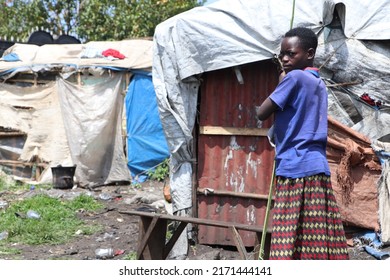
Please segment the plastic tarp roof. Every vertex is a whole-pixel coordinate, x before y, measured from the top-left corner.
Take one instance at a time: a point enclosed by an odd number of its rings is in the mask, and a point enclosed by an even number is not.
[[[16,54],[20,61],[14,61],[10,62],[4,61],[0,61],[0,75],[12,75],[18,72],[25,72],[30,70],[34,72],[44,71],[48,71],[54,68],[69,66],[76,70],[80,68],[94,67],[120,68],[123,69],[151,69],[152,48],[153,44],[151,40],[133,39],[134,40],[112,41],[94,41],[83,44],[48,44],[40,46],[34,45],[17,43],[8,49],[3,53],[3,57],[9,54]],[[110,49],[115,50],[124,55],[125,59],[110,59],[97,54]],[[65,69],[68,72],[72,69]]]
[[[209,5],[195,8],[171,18],[157,26],[154,37],[153,60],[153,79],[162,123],[171,153],[171,188],[174,211],[191,207],[192,171],[191,161],[195,160],[191,150],[192,144],[192,132],[195,122],[197,95],[201,81],[198,76],[205,72],[273,58],[279,51],[279,46],[282,36],[289,30],[292,19],[292,1],[288,0],[273,1],[269,0],[247,1],[241,0],[220,0]],[[390,49],[389,45],[390,33],[390,2],[386,0],[359,1],[347,0],[333,0],[313,1],[296,1],[293,26],[304,26],[310,28],[318,34],[319,40],[315,65],[320,68],[322,76],[330,83],[349,85],[345,87],[329,87],[329,114],[338,121],[366,135],[371,139],[384,139],[390,132],[388,106],[390,99],[387,92],[390,84]],[[381,108],[369,105],[359,98],[365,93],[382,103]],[[334,17],[335,11],[339,15],[339,21]]]

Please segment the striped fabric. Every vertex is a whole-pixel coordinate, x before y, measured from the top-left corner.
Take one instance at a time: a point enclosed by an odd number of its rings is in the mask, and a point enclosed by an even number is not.
[[[344,231],[339,210],[335,199],[331,185],[330,177],[322,174],[303,178],[293,179],[281,177],[277,177],[275,201],[273,212],[273,228],[271,240],[271,245],[270,260],[288,260],[292,259],[307,260],[349,260],[347,245]]]

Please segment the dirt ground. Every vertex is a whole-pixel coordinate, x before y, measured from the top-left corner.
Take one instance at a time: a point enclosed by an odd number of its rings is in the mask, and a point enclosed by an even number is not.
[[[122,260],[128,258],[131,254],[134,258],[137,247],[138,237],[138,227],[139,217],[120,213],[121,211],[136,210],[143,208],[155,209],[157,212],[166,213],[171,205],[165,201],[163,194],[163,183],[152,181],[147,181],[136,187],[129,185],[99,187],[91,189],[78,188],[68,189],[35,190],[35,192],[44,192],[50,196],[62,199],[71,199],[83,193],[93,196],[95,199],[104,204],[104,208],[94,213],[81,211],[77,215],[88,224],[98,224],[102,226],[102,230],[92,235],[84,235],[81,233],[75,233],[75,237],[72,242],[66,244],[56,245],[35,245],[11,244],[12,247],[21,251],[21,254],[16,254],[0,255],[0,259],[43,260],[51,260],[55,259],[64,260],[92,260],[99,259],[95,252],[96,249],[101,249],[112,248],[116,255],[112,259]],[[188,259],[235,259],[239,258],[239,254],[236,250],[229,248],[222,249],[199,245],[191,245],[189,251]],[[20,198],[32,195],[31,192],[26,192],[19,195]]]
[[[20,244],[11,244],[13,248],[21,250],[22,254],[10,255],[0,255],[0,259],[48,260],[56,259],[67,260],[91,260],[98,259],[94,250],[101,248],[112,248],[116,255],[112,259],[116,259],[121,260],[127,258],[131,255],[135,256],[138,238],[138,217],[120,213],[122,211],[144,207],[154,208],[161,212],[169,211],[170,204],[165,201],[163,195],[163,184],[155,181],[147,181],[137,188],[129,185],[117,186],[109,186],[91,189],[78,188],[66,190],[54,189],[46,191],[49,195],[63,199],[69,199],[81,193],[86,193],[91,195],[104,204],[105,208],[95,213],[81,212],[77,213],[87,224],[98,224],[102,225],[102,230],[92,235],[85,235],[76,232],[74,240],[70,243],[59,245],[50,245],[28,246]],[[240,256],[235,247],[221,247],[193,244],[189,248],[188,260],[193,260],[200,259],[207,260],[239,260]],[[350,259],[355,260],[377,260],[358,246],[349,246]],[[390,248],[383,248],[382,251],[390,252]]]

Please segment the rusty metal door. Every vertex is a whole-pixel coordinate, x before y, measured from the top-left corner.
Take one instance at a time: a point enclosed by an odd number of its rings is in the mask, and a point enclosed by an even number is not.
[[[199,132],[197,144],[198,169],[197,171],[198,183],[196,195],[197,203],[197,213],[199,218],[263,226],[266,206],[273,166],[274,152],[267,139],[266,134],[273,121],[272,117],[261,124],[257,120],[255,116],[255,105],[260,105],[263,101],[273,90],[277,84],[277,77],[275,65],[270,61],[264,61],[244,65],[238,68],[231,68],[206,73],[201,89],[200,98]],[[202,244],[227,245],[234,245],[233,238],[230,230],[222,228],[199,226],[198,231],[198,242]],[[255,246],[255,233],[241,230],[240,234],[245,247]],[[268,223],[271,227],[271,216]]]

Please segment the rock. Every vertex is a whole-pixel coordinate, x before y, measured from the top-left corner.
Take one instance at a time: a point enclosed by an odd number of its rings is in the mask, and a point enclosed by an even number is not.
[[[212,251],[204,253],[194,257],[195,260],[221,260],[221,252],[218,250],[212,250]]]

